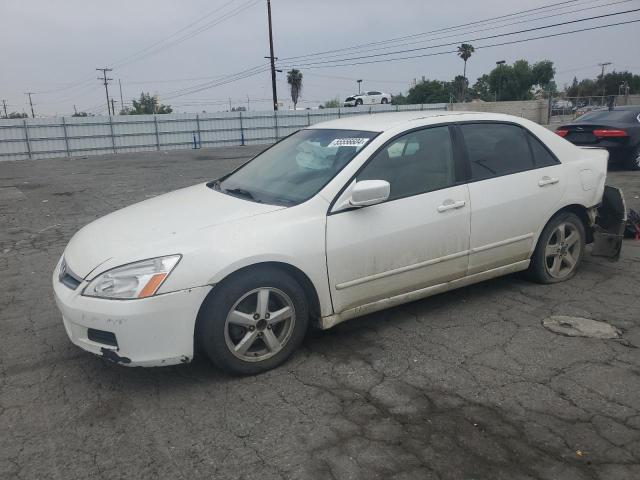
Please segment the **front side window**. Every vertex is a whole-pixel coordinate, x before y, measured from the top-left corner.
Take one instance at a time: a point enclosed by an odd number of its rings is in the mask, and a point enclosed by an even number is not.
[[[258,202],[292,206],[308,200],[327,184],[338,172],[354,158],[357,153],[375,137],[378,133],[365,131],[330,129],[304,129],[293,134],[262,153],[220,182],[212,183],[212,187],[224,193]]]
[[[412,132],[397,138],[377,153],[357,176],[357,181],[366,180],[386,180],[391,186],[389,200],[415,195],[452,186],[456,182],[455,165],[450,134],[448,126],[441,126]]]
[[[481,180],[533,169],[534,163],[525,133],[522,128],[511,124],[489,123],[479,123],[475,124],[463,124],[459,126],[463,135],[471,168],[471,180]]]

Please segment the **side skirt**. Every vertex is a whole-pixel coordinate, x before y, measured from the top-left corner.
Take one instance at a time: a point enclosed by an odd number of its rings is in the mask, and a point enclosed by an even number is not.
[[[451,290],[477,283],[482,281],[520,271],[525,270],[529,267],[530,259],[489,270],[444,283],[431,286],[410,292],[383,299],[360,306],[349,309],[337,314],[330,315],[319,319],[319,325],[321,329],[328,329],[342,322],[358,317],[392,307],[428,297]]]

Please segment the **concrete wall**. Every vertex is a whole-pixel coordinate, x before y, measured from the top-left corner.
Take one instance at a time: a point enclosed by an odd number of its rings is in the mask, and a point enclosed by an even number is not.
[[[548,100],[515,101],[493,102],[480,102],[458,103],[448,105],[452,111],[473,111],[497,113],[502,113],[526,118],[541,124],[546,124],[548,117]]]

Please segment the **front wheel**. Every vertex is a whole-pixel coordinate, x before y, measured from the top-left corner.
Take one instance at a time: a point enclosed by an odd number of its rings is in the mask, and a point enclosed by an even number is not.
[[[200,315],[198,334],[201,345],[212,362],[220,368],[230,373],[244,375],[254,375],[276,367],[285,361],[301,344],[307,329],[309,312],[304,291],[294,279],[280,270],[271,268],[259,268],[236,275],[217,287],[211,296],[206,300]]]
[[[545,284],[555,283],[567,280],[574,276],[581,261],[585,248],[585,228],[581,220],[574,214],[570,212],[563,212],[552,218],[544,228],[531,259],[531,263],[527,273],[532,280]]]
[[[362,99],[357,99],[355,105],[356,107],[359,106],[363,105],[363,103]]]

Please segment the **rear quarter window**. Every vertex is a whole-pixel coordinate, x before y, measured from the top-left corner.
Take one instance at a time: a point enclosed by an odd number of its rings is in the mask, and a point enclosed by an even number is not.
[[[528,139],[531,149],[533,156],[534,163],[536,167],[542,167],[556,165],[560,163],[555,157],[540,140],[533,135],[527,131],[526,135]]]

